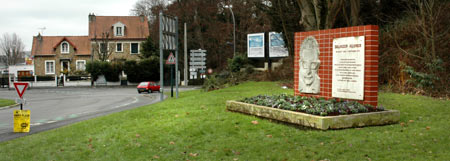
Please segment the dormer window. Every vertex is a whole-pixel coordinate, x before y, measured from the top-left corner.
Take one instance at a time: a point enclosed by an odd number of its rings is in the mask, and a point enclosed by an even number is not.
[[[116,27],[116,36],[123,36],[122,31],[122,27]]]
[[[114,36],[119,37],[120,37],[124,36],[124,32],[125,26],[123,23],[119,22],[117,22],[117,23],[113,25],[114,32]]]
[[[61,53],[69,53],[69,43],[64,41],[64,42],[61,43]]]

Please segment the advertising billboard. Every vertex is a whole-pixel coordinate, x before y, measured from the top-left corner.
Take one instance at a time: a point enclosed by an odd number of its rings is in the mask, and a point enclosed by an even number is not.
[[[287,48],[285,47],[285,43],[284,41],[281,33],[273,32],[269,32],[269,57],[287,57],[289,54]]]
[[[264,58],[264,53],[265,55],[264,48],[264,33],[256,33],[252,34],[248,34],[247,37],[248,43],[247,41],[248,51],[248,58]]]

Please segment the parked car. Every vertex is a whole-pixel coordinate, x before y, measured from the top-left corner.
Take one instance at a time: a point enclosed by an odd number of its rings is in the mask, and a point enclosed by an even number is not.
[[[138,93],[145,92],[152,93],[154,91],[159,91],[160,89],[160,85],[156,84],[158,83],[152,82],[141,82],[137,87],[137,89]]]

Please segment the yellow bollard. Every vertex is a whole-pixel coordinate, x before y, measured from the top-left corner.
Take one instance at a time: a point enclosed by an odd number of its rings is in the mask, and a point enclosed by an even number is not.
[[[14,110],[14,132],[29,132],[30,130],[30,110]]]

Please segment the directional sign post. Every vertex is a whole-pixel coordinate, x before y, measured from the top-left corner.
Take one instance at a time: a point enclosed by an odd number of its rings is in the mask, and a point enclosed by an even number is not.
[[[14,110],[14,117],[13,115],[14,122],[14,126],[13,131],[16,132],[29,132],[30,128],[30,110],[23,110],[23,104],[24,102],[23,95],[25,92],[28,86],[28,83],[20,82],[14,82],[14,86],[18,95],[20,98],[18,102],[20,103],[20,110]]]
[[[200,50],[191,50],[190,57],[190,63],[189,61],[190,67],[190,78],[193,79],[197,79],[197,74],[200,73],[200,78],[204,78],[205,77],[201,75],[205,73],[204,71],[206,70],[206,50],[198,49]]]

